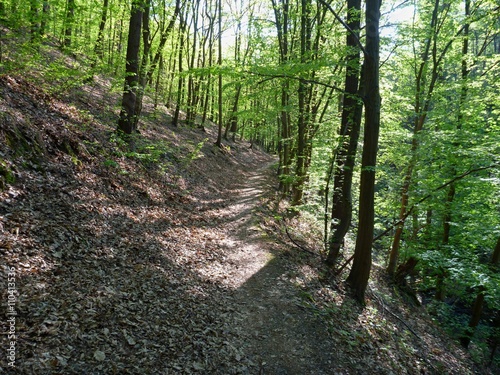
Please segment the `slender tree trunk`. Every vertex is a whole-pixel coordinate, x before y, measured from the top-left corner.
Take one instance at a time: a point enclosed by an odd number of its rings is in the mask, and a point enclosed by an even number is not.
[[[362,110],[362,102],[358,92],[360,76],[360,52],[358,46],[360,23],[361,0],[347,0],[347,24],[354,33],[347,32],[346,45],[351,52],[346,58],[345,94],[343,100],[342,120],[340,129],[341,145],[337,153],[334,175],[334,182],[332,202],[331,233],[328,244],[328,254],[326,262],[329,266],[333,266],[337,260],[345,235],[348,231],[352,216],[352,199],[351,195],[353,171],[354,167],[361,124]]]
[[[295,179],[292,188],[292,205],[297,205],[302,204],[304,187],[306,174],[306,152],[308,139],[309,113],[309,109],[307,105],[307,85],[304,79],[300,79],[298,90],[298,102],[297,141],[297,151],[296,158]],[[300,56],[301,64],[305,64],[310,58],[310,41],[309,24],[310,0],[301,0],[300,42]]]
[[[470,23],[469,19],[470,15],[470,0],[464,0],[465,17],[466,21],[463,31],[461,74],[462,85],[458,109],[459,112],[457,120],[457,131],[461,131],[464,119],[464,106],[466,104],[468,89],[467,83],[469,72],[467,61],[467,56],[469,52],[469,33]],[[454,183],[449,185],[445,208],[445,212],[443,220],[443,243],[448,244],[450,236],[450,232],[452,219],[452,204],[455,198],[456,188]],[[456,176],[456,169],[454,165],[452,165],[452,177]],[[455,143],[454,147],[459,147],[459,144]]]
[[[163,60],[163,56],[160,56],[158,68],[158,72],[156,76],[154,92],[154,109],[156,110],[158,106],[159,96],[159,95],[161,91],[161,77],[163,72],[164,66]]]
[[[126,73],[122,103],[122,107],[118,124],[118,130],[130,135],[136,131],[135,126],[135,108],[137,96],[137,88],[139,81],[139,54],[141,34],[142,16],[142,3],[133,0],[132,4],[129,28],[129,33],[127,45],[126,64]]]
[[[363,303],[372,264],[372,244],[374,228],[374,203],[375,181],[375,171],[380,122],[380,103],[381,105],[379,82],[379,36],[380,0],[366,0],[366,40],[364,70],[365,90],[365,112],[364,141],[362,157],[360,189],[358,230],[354,254],[353,263],[347,282],[352,287],[357,300]]]
[[[413,135],[411,149],[411,156],[410,161],[407,167],[401,192],[401,204],[399,218],[399,223],[396,228],[389,256],[387,271],[390,276],[393,276],[396,270],[399,254],[400,245],[404,228],[409,200],[409,192],[413,177],[413,173],[417,162],[417,152],[419,145],[417,136],[423,128],[431,103],[432,96],[437,79],[442,58],[450,46],[449,44],[444,48],[440,56],[437,55],[437,43],[438,31],[437,29],[440,0],[434,0],[434,6],[431,18],[428,34],[421,57],[420,65],[416,75],[415,104],[415,114]],[[432,61],[431,78],[428,87],[423,87],[426,81],[426,74],[431,57]]]
[[[37,41],[40,35],[39,32],[40,27],[39,18],[39,1],[37,0],[30,0],[30,40],[32,43]]]
[[[162,58],[163,50],[170,34],[174,28],[175,22],[179,15],[181,8],[181,0],[176,0],[175,9],[174,7],[174,12],[166,28],[162,31],[159,43],[158,42],[158,47],[149,67],[146,74],[146,79],[145,84],[151,83],[154,72],[159,63],[160,59]]]
[[[172,123],[174,126],[178,126],[179,122],[180,108],[182,104],[182,98],[183,92],[184,80],[182,76],[183,68],[183,55],[185,40],[186,21],[185,21],[183,16],[181,13],[180,17],[181,23],[179,33],[179,41],[178,46],[179,44],[178,59],[178,68],[179,74],[177,92],[177,98],[175,110]]]
[[[48,0],[43,0],[42,11],[42,15],[40,25],[40,36],[45,36],[47,27],[47,21],[49,18],[50,8],[51,10]]]
[[[284,79],[282,83],[281,94],[280,129],[281,129],[280,140],[280,164],[278,170],[278,174],[280,177],[280,189],[284,194],[288,194],[290,190],[290,182],[289,177],[291,173],[292,147],[292,143],[291,122],[289,110],[290,98],[290,84],[288,80]],[[290,49],[289,42],[289,0],[282,1],[282,10],[281,12],[276,0],[272,0],[275,17],[275,21],[280,49],[280,63],[284,65],[288,62]]]
[[[239,81],[236,85],[236,89],[233,101],[233,105],[226,126],[224,134],[224,138],[228,139],[229,132],[233,132],[233,140],[235,139],[235,135],[237,131],[238,125],[238,117],[237,112],[238,112],[240,96],[242,88],[242,85]],[[250,43],[248,43],[243,58],[241,56],[241,18],[239,18],[236,30],[235,41],[235,54],[234,59],[235,65],[239,66],[242,62],[244,64],[249,54],[250,50]]]
[[[174,33],[172,33],[172,37],[171,44],[173,52],[170,54],[167,69],[169,78],[168,81],[168,85],[166,97],[166,104],[168,108],[171,108],[174,102],[173,97],[173,93],[175,77],[175,71],[177,67],[177,61],[176,56],[178,56],[179,48],[179,37],[174,37]]]
[[[238,117],[237,114],[239,101],[242,88],[242,84],[237,84],[236,89],[235,96],[233,100],[233,105],[231,110],[231,114],[227,123],[224,134],[224,137],[227,141],[229,131],[233,132],[233,135],[237,130]]]
[[[99,25],[98,34],[94,48],[94,51],[97,57],[101,60],[104,58],[103,49],[103,44],[104,32],[106,25],[108,11],[109,5],[109,0],[104,0],[103,2],[103,6],[101,16],[101,20]]]
[[[213,60],[213,47],[215,43],[214,37],[214,33],[215,13],[212,17],[211,10],[212,12],[212,1],[209,2],[209,8],[206,12],[207,17],[209,18],[208,30],[208,66],[212,66]],[[212,82],[212,74],[209,72],[207,76],[204,97],[203,102],[203,112],[202,117],[201,124],[203,127],[208,117],[208,113],[211,96]]]
[[[152,40],[151,39],[151,35],[149,23],[151,5],[150,0],[144,0],[143,7],[142,33],[143,45],[141,62],[139,68],[139,76],[136,102],[135,105],[135,128],[138,129],[138,123],[142,109],[143,100],[145,93],[148,74],[150,53]]]
[[[463,112],[463,108],[466,103],[468,89],[467,88],[468,69],[467,64],[467,58],[469,42],[469,34],[470,0],[465,0],[465,12],[466,22],[463,29],[462,58],[462,74],[461,78],[462,82],[461,92],[458,106],[457,131],[461,130],[464,119]],[[443,226],[443,235],[442,242],[445,246],[449,244],[452,218],[453,203],[456,193],[456,187],[454,182],[449,185],[444,207]],[[439,301],[443,301],[445,296],[445,281],[447,274],[447,269],[440,268],[437,276],[436,285],[436,291],[435,298]],[[473,322],[474,327],[478,325],[484,300],[484,290],[480,290],[477,302],[473,310],[473,318],[476,317],[477,321]],[[456,166],[451,164],[451,172],[453,178],[456,174]],[[458,148],[459,144],[455,143],[454,147]]]
[[[215,143],[219,148],[222,148],[222,136],[223,108],[222,97],[223,99],[222,90],[222,72],[220,71],[218,75],[218,132],[217,139]],[[218,38],[218,63],[220,70],[222,67],[222,1],[220,0],[218,2],[218,29],[219,33]]]
[[[75,22],[75,13],[76,5],[75,0],[67,0],[67,6],[65,24],[64,34],[63,45],[64,48],[68,48],[71,46],[72,40],[73,27]]]
[[[195,77],[191,73],[188,78],[187,104],[186,113],[186,124],[189,126],[194,126],[195,122],[196,115],[197,99],[198,98],[197,91],[198,86]],[[199,10],[200,0],[195,0],[197,1],[192,1],[193,5],[193,23],[192,27],[194,31],[193,32],[193,37],[191,53],[190,59],[188,59],[188,68],[190,71],[195,68],[195,63],[197,54],[198,44],[198,26]]]

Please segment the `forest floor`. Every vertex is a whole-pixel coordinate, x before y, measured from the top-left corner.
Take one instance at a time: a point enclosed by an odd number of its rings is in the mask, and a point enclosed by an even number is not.
[[[336,277],[323,265],[319,251],[321,239],[306,221],[297,216],[287,221],[298,248],[284,232],[285,203],[278,200],[274,158],[245,141],[226,142],[223,151],[213,146],[215,128],[172,127],[168,109],[162,106],[156,111],[147,101],[133,152],[114,134],[119,98],[110,81],[97,76],[91,83],[47,82],[42,71],[29,76],[17,74],[0,75],[0,170],[2,186],[0,193],[0,250],[2,262],[1,329],[16,336],[1,335],[0,373],[5,374],[386,374],[455,374],[494,373],[491,369],[473,362],[470,355],[448,338],[421,307],[405,305],[375,265],[364,308],[353,301],[342,283],[343,275]],[[12,342],[15,348],[15,367],[10,366],[5,355]],[[9,290],[14,290],[15,302],[8,305]],[[6,284],[10,272],[15,274],[15,284]],[[14,329],[6,318],[15,316]]]

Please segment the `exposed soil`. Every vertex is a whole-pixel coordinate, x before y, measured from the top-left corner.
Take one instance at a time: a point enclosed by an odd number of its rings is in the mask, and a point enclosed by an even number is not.
[[[405,307],[379,275],[376,264],[366,307],[357,306],[348,296],[341,282],[324,268],[319,254],[313,255],[294,246],[283,232],[282,223],[273,216],[284,214],[276,199],[275,159],[245,141],[227,142],[224,151],[213,147],[214,129],[171,128],[168,108],[155,111],[147,102],[136,151],[132,153],[113,136],[118,97],[111,94],[111,83],[101,78],[61,95],[51,95],[30,80],[19,76],[0,76],[0,154],[4,189],[0,193],[0,250],[2,258],[2,331],[7,333],[7,269],[15,269],[16,367],[11,367],[2,354],[0,366],[1,374],[210,374],[443,374],[492,373],[487,367],[474,367],[467,354],[450,341],[431,321],[422,308]],[[292,235],[300,238],[308,249],[319,248],[305,223],[296,217],[290,223]],[[7,335],[2,335],[1,348],[8,348]]]

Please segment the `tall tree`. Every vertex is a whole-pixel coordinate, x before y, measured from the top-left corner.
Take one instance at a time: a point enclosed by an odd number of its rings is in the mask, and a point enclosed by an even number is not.
[[[218,129],[217,138],[215,143],[217,147],[222,148],[222,138],[223,116],[223,96],[222,73],[222,1],[220,0],[218,2],[218,33],[218,65],[219,69],[218,78]]]
[[[446,10],[448,5],[441,6],[440,0],[434,0],[428,28],[425,33],[422,52],[415,51],[415,67],[419,64],[418,68],[415,69],[415,95],[413,129],[413,134],[410,155],[410,160],[407,166],[401,191],[401,201],[398,225],[397,224],[391,248],[387,270],[389,275],[393,275],[396,269],[399,255],[400,245],[405,223],[409,201],[410,187],[412,182],[414,170],[417,163],[418,156],[417,152],[419,147],[419,134],[424,127],[432,102],[433,95],[439,75],[441,65],[443,61],[444,57],[451,46],[451,41],[439,52],[439,47],[441,27],[448,14]],[[442,15],[439,11],[444,9]]]
[[[330,237],[328,243],[328,255],[325,263],[331,266],[335,264],[342,244],[351,222],[352,214],[352,199],[351,195],[353,174],[362,115],[362,102],[359,91],[360,71],[360,60],[359,37],[361,6],[361,0],[347,0],[347,26],[351,29],[347,31],[346,44],[348,51],[346,58],[345,89],[343,98],[341,126],[339,130],[340,146],[336,152],[334,171],[334,184],[333,189]]]
[[[380,46],[379,27],[381,0],[367,0],[365,13],[366,21],[366,39],[364,69],[365,103],[365,115],[360,187],[358,230],[352,267],[347,280],[353,289],[355,296],[359,301],[363,302],[370,274],[372,261],[372,247],[374,228],[374,204],[375,182],[375,172],[380,123],[380,107],[381,103],[379,81],[379,50]]]
[[[187,25],[185,17],[182,11],[179,15],[180,20],[180,24],[178,36],[178,69],[179,75],[177,87],[176,105],[172,122],[173,126],[178,126],[180,113],[180,109],[182,104],[182,99],[184,87],[184,79],[182,75],[183,69],[183,59],[184,49],[186,42],[186,37],[185,33]]]
[[[152,39],[150,27],[150,20],[151,0],[143,0],[142,17],[142,23],[141,27],[142,31],[142,55],[139,66],[134,114],[134,128],[137,129],[140,115],[142,111],[142,104],[147,82],[150,57],[151,53]]]
[[[289,177],[291,170],[292,149],[291,122],[289,109],[290,99],[290,83],[288,79],[281,80],[281,104],[279,120],[280,137],[279,150],[279,160],[278,174],[280,177],[280,190],[284,193],[288,193],[290,188]],[[290,25],[289,24],[289,18],[290,7],[289,0],[281,0],[279,5],[276,0],[272,0],[279,47],[279,62],[281,66],[286,66],[290,57],[289,34]]]
[[[98,34],[94,48],[94,51],[97,57],[101,60],[102,60],[104,56],[103,45],[104,32],[106,25],[107,17],[109,9],[109,0],[103,0],[103,6],[101,14],[101,19],[99,25]]]
[[[304,71],[300,73],[297,96],[298,100],[297,138],[296,166],[295,171],[295,179],[293,184],[292,197],[292,205],[297,205],[302,203],[304,186],[306,173],[306,150],[308,139],[307,131],[309,123],[309,109],[307,105],[307,85]],[[310,9],[311,5],[310,0],[301,0],[300,27],[300,63],[303,67],[310,57],[310,46],[311,30],[310,19]]]
[[[133,0],[132,2],[129,26],[129,31],[127,45],[125,79],[120,116],[118,122],[118,130],[126,134],[133,134],[136,130],[136,112],[135,114],[137,95],[137,91],[139,80],[139,56],[141,35],[143,11],[143,4],[141,0]]]
[[[64,48],[68,48],[72,45],[73,29],[75,23],[75,19],[76,1],[74,0],[67,0],[66,9],[66,16],[64,26],[63,38],[62,47]]]

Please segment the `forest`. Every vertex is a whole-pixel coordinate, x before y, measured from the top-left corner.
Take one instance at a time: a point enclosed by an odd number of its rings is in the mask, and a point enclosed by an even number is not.
[[[353,374],[369,373],[391,374],[493,374],[500,370],[500,4],[497,0],[40,0],[0,1],[0,250],[2,254],[2,374]]]

